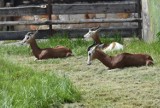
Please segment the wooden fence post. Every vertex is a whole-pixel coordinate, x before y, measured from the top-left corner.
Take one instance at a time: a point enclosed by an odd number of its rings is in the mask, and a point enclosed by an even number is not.
[[[14,26],[6,26],[2,29],[5,30],[10,31],[14,31]],[[14,20],[12,16],[11,17],[9,16],[10,17],[6,17],[5,16],[4,21],[13,21]],[[7,2],[6,5],[6,7],[13,7],[13,4],[11,2]]]
[[[0,3],[0,7],[4,7],[4,0],[1,0]],[[1,24],[0,26],[0,31],[4,30],[3,29],[3,26]],[[0,21],[3,21],[4,17],[0,17]]]
[[[142,17],[143,21],[141,22],[143,22],[142,27],[143,25],[142,37],[144,41],[152,41],[153,39],[153,34],[150,29],[150,24],[149,11],[149,6],[148,8],[149,4],[148,6],[148,0],[142,0]]]
[[[142,7],[141,0],[136,0],[137,4],[136,3],[137,6],[136,7],[138,11],[138,18],[141,18],[142,17],[141,13],[142,15],[141,10],[142,12]],[[138,27],[137,36],[140,38],[138,39],[142,39],[142,22],[140,21],[138,21]]]
[[[48,20],[52,20],[52,4],[51,0],[48,0],[48,5],[47,9],[48,13]],[[52,30],[52,24],[49,24],[49,33],[51,37],[53,35]]]

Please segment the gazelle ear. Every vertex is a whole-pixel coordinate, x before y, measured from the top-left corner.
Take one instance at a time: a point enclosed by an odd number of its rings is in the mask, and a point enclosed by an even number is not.
[[[38,33],[38,30],[37,30],[33,33],[32,37],[35,38],[37,33]]]
[[[102,49],[102,48],[104,44],[97,44],[95,47],[95,49]]]
[[[95,31],[95,32],[99,32],[100,31],[100,27],[98,27]]]
[[[96,43],[94,40],[93,44],[88,47],[87,50],[88,51],[97,44]]]
[[[38,32],[40,28],[40,25],[33,34],[32,37],[34,37],[35,39],[35,37]]]

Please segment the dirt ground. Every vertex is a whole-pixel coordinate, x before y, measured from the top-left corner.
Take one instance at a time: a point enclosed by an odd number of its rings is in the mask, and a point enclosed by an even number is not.
[[[97,60],[93,61],[91,65],[87,65],[87,57],[83,56],[74,56],[69,58],[61,59],[53,59],[41,61],[34,61],[34,57],[26,57],[14,56],[14,59],[12,56],[12,61],[15,62],[24,64],[34,69],[44,71],[49,71],[54,72],[58,75],[68,77],[79,90],[81,91],[82,95],[82,99],[80,102],[74,103],[67,103],[61,106],[64,108],[143,108],[156,108],[160,107],[160,85],[160,67],[157,65],[152,66],[148,67],[145,66],[141,67],[137,67],[121,69],[117,69],[109,70],[101,63]]]

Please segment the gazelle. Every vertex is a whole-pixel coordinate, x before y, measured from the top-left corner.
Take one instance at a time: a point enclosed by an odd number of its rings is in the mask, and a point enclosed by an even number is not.
[[[35,38],[35,37],[38,32],[38,29],[37,31],[33,33],[34,32],[29,32],[27,33],[22,41],[22,43],[26,43],[30,44],[30,46],[32,50],[33,55],[39,60],[42,59],[57,58],[62,58],[72,56],[72,52],[71,49],[67,48],[63,46],[58,46],[54,48],[46,48],[42,49],[38,46],[36,41]]]
[[[85,34],[84,37],[85,40],[88,40],[92,39],[96,44],[100,44],[101,48],[103,52],[112,51],[119,50],[123,50],[123,45],[117,42],[113,42],[109,44],[103,44],[100,39],[99,36],[98,31],[99,33],[100,28],[99,27],[97,28],[95,29],[97,30],[89,29],[88,33]]]
[[[90,65],[92,60],[97,59],[103,63],[104,65],[110,69],[119,68],[131,67],[136,66],[136,67],[145,65],[149,66],[147,65],[151,65],[153,64],[153,60],[151,56],[146,54],[134,54],[126,53],[122,53],[116,56],[110,56],[106,54],[100,50],[99,49],[99,45],[90,45],[92,46],[88,47],[88,59],[87,64]]]

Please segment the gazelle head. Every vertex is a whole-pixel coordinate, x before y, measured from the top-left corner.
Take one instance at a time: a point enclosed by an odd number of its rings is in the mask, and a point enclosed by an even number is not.
[[[22,41],[22,43],[28,43],[28,44],[32,42],[33,39],[35,39],[35,35],[37,34],[38,30],[35,32],[29,32],[27,33]]]
[[[91,40],[100,29],[100,26],[99,26],[95,28],[90,28],[88,32],[88,33],[85,34],[84,37],[85,40]]]
[[[90,46],[88,48],[88,57],[87,64],[90,65],[92,60],[94,60],[96,56],[95,51],[96,53],[96,49],[100,49],[101,47],[101,45],[97,44],[95,44],[95,42]]]

